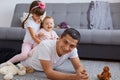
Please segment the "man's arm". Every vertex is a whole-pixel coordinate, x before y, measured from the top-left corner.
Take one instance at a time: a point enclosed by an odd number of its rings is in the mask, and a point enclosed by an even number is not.
[[[75,57],[77,58],[70,58],[70,60],[73,65],[75,70],[76,70],[76,74],[82,75],[83,73],[83,77],[87,79],[85,80],[89,80],[89,78],[88,74],[83,66],[80,62],[80,61],[79,57]]]
[[[82,64],[81,65],[80,60],[77,56],[76,58],[70,58],[70,60],[74,67],[77,72],[77,70],[81,71],[85,70]]]
[[[47,77],[48,78],[52,80],[84,80],[86,79],[81,79],[81,76],[76,74],[69,73],[65,73],[53,70],[52,66],[51,61],[45,60],[40,60],[40,62],[45,73]]]

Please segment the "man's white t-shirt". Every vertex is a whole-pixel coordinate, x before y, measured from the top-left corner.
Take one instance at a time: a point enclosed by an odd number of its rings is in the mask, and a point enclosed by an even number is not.
[[[66,59],[71,58],[78,57],[77,50],[75,47],[72,51],[73,52],[71,52],[60,57],[58,55],[56,51],[56,40],[44,40],[36,47],[35,48],[33,52],[33,55],[25,60],[20,62],[25,66],[33,67],[34,69],[39,71],[43,71],[42,67],[40,63],[40,60],[47,60],[52,62],[53,69],[54,68],[55,68],[63,63]]]

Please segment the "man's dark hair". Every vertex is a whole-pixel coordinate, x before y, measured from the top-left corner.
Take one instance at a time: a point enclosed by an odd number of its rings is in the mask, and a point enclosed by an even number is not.
[[[67,35],[69,35],[74,39],[78,40],[78,44],[80,41],[81,35],[80,34],[76,29],[72,28],[68,28],[62,33],[61,37],[63,37]]]

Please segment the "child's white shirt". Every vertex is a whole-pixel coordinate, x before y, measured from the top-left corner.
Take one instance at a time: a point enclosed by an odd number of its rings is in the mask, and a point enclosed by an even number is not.
[[[28,27],[31,27],[33,29],[34,33],[37,33],[39,31],[40,27],[40,22],[39,24],[34,21],[32,17],[29,17],[25,24],[26,34],[25,32],[24,40],[22,41],[27,42],[28,42],[33,44],[34,42],[34,40],[32,38],[28,29]]]
[[[43,28],[41,28],[38,32],[37,34],[41,33],[45,36],[42,36],[38,39],[42,40],[49,39],[53,40],[58,38],[58,37],[57,33],[53,30],[49,31],[47,31]]]
[[[31,15],[27,20],[25,24],[26,33],[25,34],[23,42],[33,43],[31,44],[35,43],[30,34],[28,29],[26,28],[31,27],[33,29],[35,34],[39,31],[40,27],[40,24],[36,23],[33,19]],[[46,11],[43,15],[41,20],[43,20],[46,16]]]

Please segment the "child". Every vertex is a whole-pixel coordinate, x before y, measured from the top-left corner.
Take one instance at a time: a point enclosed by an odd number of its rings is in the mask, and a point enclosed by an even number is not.
[[[58,36],[56,32],[53,30],[54,26],[54,19],[50,16],[46,16],[43,20],[41,27],[41,29],[39,30],[37,35],[35,36],[37,37],[41,40],[40,41],[48,39],[55,40],[56,39],[57,41]],[[31,56],[34,50],[35,49],[31,50],[31,53],[30,51],[29,56]],[[36,44],[35,45],[36,47]]]
[[[29,13],[27,17],[23,22],[22,24],[22,28],[25,28],[26,30],[26,31],[23,42],[21,51],[23,51],[21,53],[15,56],[9,60],[7,60],[13,63],[15,63],[23,60],[27,58],[28,56],[29,50],[30,52],[33,47],[34,43],[38,43],[37,44],[41,41],[38,39],[39,38],[35,36],[38,31],[39,31],[41,22],[42,20],[41,19],[45,17],[43,17],[45,13],[45,4],[43,2],[39,1],[33,1],[30,6],[29,11]],[[0,66],[0,67],[4,66],[6,62],[4,64],[3,62]],[[33,16],[30,16],[31,15]]]
[[[57,33],[53,30],[54,26],[54,19],[50,16],[46,16],[43,20],[41,27],[41,28],[36,36],[41,40],[49,39],[53,39],[51,40],[56,39],[58,38],[58,37]]]

